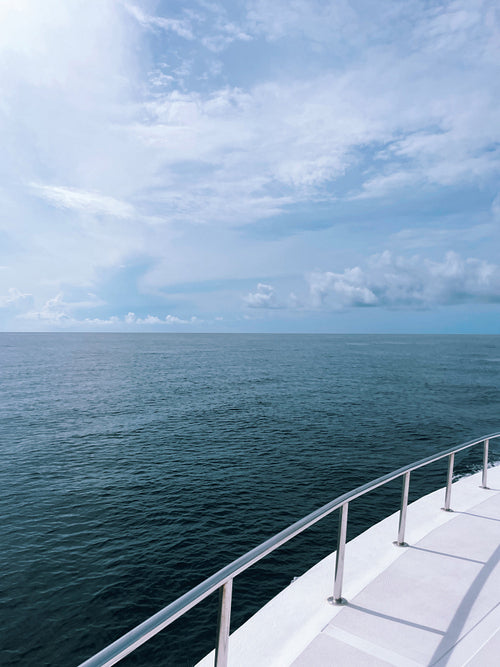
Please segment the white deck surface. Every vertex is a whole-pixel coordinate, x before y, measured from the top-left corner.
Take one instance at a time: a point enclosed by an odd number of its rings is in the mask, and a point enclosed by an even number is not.
[[[327,601],[333,586],[334,553],[327,557],[285,589],[230,637],[229,664],[234,667],[257,667],[284,666],[305,667],[395,665],[399,667],[422,665],[500,667],[500,466],[488,470],[488,490],[479,488],[481,480],[480,474],[461,479],[452,486],[451,513],[442,511],[444,491],[440,490],[421,499],[408,507],[406,539],[410,546],[402,548],[391,545],[397,534],[397,512],[347,544],[343,594],[348,600],[347,606],[332,606]],[[204,667],[213,664],[213,653],[198,664]]]

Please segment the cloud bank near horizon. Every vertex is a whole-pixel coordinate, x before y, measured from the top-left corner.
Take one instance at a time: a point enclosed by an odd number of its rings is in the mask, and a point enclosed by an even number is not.
[[[278,308],[330,310],[371,307],[398,309],[429,309],[436,305],[449,306],[466,303],[500,303],[500,265],[473,258],[464,259],[454,252],[448,252],[442,261],[432,261],[417,255],[408,258],[392,255],[389,251],[370,257],[365,268],[358,266],[344,269],[341,273],[329,271],[315,271],[306,276],[309,291],[301,301],[292,292],[286,300],[281,300],[275,288],[271,285],[259,283],[256,290],[242,298],[249,308],[273,309]]]

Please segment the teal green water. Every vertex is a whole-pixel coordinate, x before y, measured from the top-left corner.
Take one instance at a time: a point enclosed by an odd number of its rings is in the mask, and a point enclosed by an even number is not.
[[[406,336],[98,334],[0,334],[1,403],[0,412],[2,547],[0,551],[1,665],[76,665],[236,557],[339,494],[395,468],[455,444],[500,429],[500,336]],[[330,518],[250,570],[235,581],[233,621],[238,625],[283,586],[335,547],[335,517]],[[123,663],[131,665],[191,665],[214,646],[217,600],[213,596]],[[397,484],[353,504],[350,513],[350,537],[397,507],[401,487]],[[412,476],[412,498],[445,484],[443,463]],[[457,458],[458,474],[478,468],[480,451]]]

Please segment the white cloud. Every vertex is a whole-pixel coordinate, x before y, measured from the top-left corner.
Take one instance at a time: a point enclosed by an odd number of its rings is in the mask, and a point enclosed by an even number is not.
[[[312,305],[317,308],[335,308],[365,306],[377,306],[403,308],[425,308],[437,305],[451,305],[469,302],[494,303],[500,302],[500,266],[474,258],[463,259],[455,252],[448,252],[442,262],[433,261],[419,256],[409,258],[394,256],[387,251],[379,255],[373,256],[365,269],[358,267],[346,269],[341,273],[329,272],[314,272],[308,278]]]
[[[192,324],[202,322],[196,316],[192,316],[191,318],[187,320],[171,315],[167,315],[164,319],[167,324]]]
[[[252,39],[251,35],[240,26],[228,19],[223,6],[205,6],[205,10],[210,10],[205,14],[184,8],[183,13],[183,18],[171,18],[163,16],[147,14],[139,6],[126,3],[125,6],[128,11],[138,22],[142,27],[154,31],[160,30],[174,33],[187,40],[196,40],[210,51],[217,52],[221,51],[235,41],[248,41]]]
[[[370,288],[366,286],[366,277],[358,266],[351,269],[347,269],[341,274],[330,272],[321,272],[312,273],[309,278],[309,282],[313,305],[319,307],[325,304],[331,297],[339,306],[368,306],[375,305],[378,300],[376,296]]]
[[[157,325],[161,324],[174,325],[179,325],[198,324],[203,321],[194,316],[188,319],[183,319],[173,315],[169,314],[162,318],[156,316],[148,315],[143,318],[137,317],[133,312],[129,312],[125,317],[124,320],[126,324],[145,325]]]
[[[142,26],[152,30],[160,29],[169,32],[173,32],[182,37],[188,40],[194,39],[194,36],[191,24],[188,19],[175,19],[147,14],[138,6],[126,3],[125,6],[129,12]]]
[[[33,299],[32,294],[22,292],[16,288],[9,288],[8,292],[5,296],[0,296],[0,308],[22,308],[30,305]]]
[[[79,301],[75,301],[69,302],[64,300],[64,294],[61,292],[46,301],[39,310],[30,310],[18,316],[30,320],[36,320],[47,323],[59,325],[67,325],[71,326],[78,321],[74,316],[74,312],[80,310],[85,310],[106,305],[105,302],[92,293],[88,293],[88,299]],[[90,319],[82,320],[86,322],[102,322],[106,321],[112,324],[118,321],[114,316],[108,320]]]
[[[55,297],[48,299],[39,310],[30,310],[17,316],[18,321],[36,322],[43,328],[50,327],[58,329],[88,329],[113,329],[117,331],[126,330],[131,327],[155,326],[160,325],[166,326],[193,325],[200,324],[204,321],[195,316],[185,319],[169,314],[164,317],[159,317],[155,315],[148,315],[144,317],[138,317],[132,311],[123,317],[113,315],[105,318],[77,317],[76,312],[82,310],[103,305],[103,302],[96,298],[92,298],[88,301],[70,302],[65,301],[62,293],[58,293]]]
[[[67,187],[36,184],[31,184],[32,190],[39,196],[43,198],[58,208],[69,209],[93,215],[107,215],[119,218],[131,218],[134,214],[134,207],[127,203],[116,199],[93,192],[88,192]]]
[[[500,153],[495,147],[500,139],[500,130],[496,106],[498,66],[488,62],[487,48],[473,31],[469,36],[474,59],[461,52],[446,56],[431,51],[422,56],[417,48],[420,33],[415,30],[415,52],[395,40],[372,49],[368,43],[366,59],[340,71],[322,69],[316,76],[258,83],[249,88],[227,87],[204,93],[171,91],[149,103],[150,122],[134,126],[139,137],[160,155],[172,186],[157,196],[192,206],[188,212],[176,204],[171,213],[213,222],[218,219],[209,212],[221,210],[220,200],[234,201],[244,197],[247,223],[266,214],[261,201],[267,197],[278,212],[290,204],[336,196],[333,180],[362,165],[365,152],[372,153],[377,161],[357,176],[351,197],[388,196],[391,192],[431,185],[448,186],[467,182],[476,184],[500,170]],[[190,183],[182,186],[175,177],[176,165],[184,160],[199,165],[190,173]],[[435,18],[421,14],[415,20],[419,29]],[[293,12],[307,13],[308,3],[294,3]]]
[[[485,29],[489,32],[491,24],[488,18],[488,13],[483,11],[487,3],[477,2],[469,2],[465,0],[453,0],[440,6],[431,7],[428,11],[428,19],[423,25],[419,25],[415,31],[415,38],[429,50],[444,53],[468,46],[471,37],[477,37],[484,34]]]
[[[280,308],[274,287],[265,283],[259,283],[255,292],[251,292],[243,298],[246,305],[251,308]]]
[[[69,312],[71,309],[71,305],[65,302],[62,293],[58,293],[55,297],[47,300],[39,311],[34,310],[24,314],[23,317],[32,320],[38,320],[44,322],[48,322],[52,324],[62,325],[65,323],[71,323],[73,319]]]
[[[60,90],[50,86],[54,104],[43,116],[56,116],[62,128],[35,129],[43,159],[47,133],[52,137],[50,161],[61,160],[61,176],[70,160],[79,170],[58,182],[78,184],[77,188],[43,185],[40,193],[54,204],[108,215],[131,216],[137,197],[165,211],[167,218],[181,221],[243,223],[282,212],[293,203],[333,196],[332,186],[324,186],[362,161],[359,153],[369,148],[386,156],[385,164],[375,174],[368,169],[352,193],[373,197],[427,183],[450,184],[467,180],[480,180],[500,167],[499,155],[486,148],[499,139],[496,79],[497,65],[487,60],[496,20],[480,7],[469,13],[481,18],[461,19],[464,8],[445,6],[426,12],[413,5],[397,11],[388,3],[382,3],[379,18],[367,6],[356,11],[346,3],[331,5],[299,1],[290,3],[249,3],[249,23],[270,35],[305,32],[311,40],[322,35],[321,26],[338,29],[356,44],[354,25],[363,32],[367,58],[339,70],[323,66],[316,76],[296,76],[252,85],[170,91],[132,99],[137,67],[123,68],[123,17],[111,3],[105,3],[108,19],[117,33],[112,40],[103,38],[92,60],[86,41],[81,50],[91,60],[85,70],[88,94],[83,100],[73,83],[82,67],[80,59],[65,53],[59,32],[50,35],[60,52],[61,70],[53,75],[66,83]],[[191,35],[195,25],[203,26],[205,39],[214,39],[222,31],[243,38],[245,31],[227,18],[220,6],[212,24],[193,12],[182,19],[150,16],[138,4],[127,6],[141,25],[157,26]],[[372,19],[383,25],[387,16],[413,27],[414,51],[392,33],[384,43],[371,46]],[[433,43],[426,36],[426,28],[448,35],[453,56],[427,50],[422,56],[418,47]],[[71,2],[76,19],[98,24],[94,3]],[[56,19],[66,29],[70,16],[63,6],[51,0]],[[456,53],[465,33],[475,62],[469,62],[468,51]],[[42,48],[44,71],[49,57],[48,45],[36,34]],[[163,78],[153,77],[152,88],[159,80],[173,85],[172,73],[162,73]],[[43,22],[36,13],[28,19],[34,30]],[[82,102],[82,111],[72,119],[74,101]],[[95,28],[100,35],[106,28],[99,23]]]
[[[279,297],[275,287],[269,284],[263,283],[258,283],[256,290],[243,297],[243,301],[246,306],[253,309],[266,309],[270,310],[281,309],[302,309],[303,305],[300,299],[291,291],[286,298]]]
[[[204,46],[211,51],[218,52],[226,48],[232,43],[236,41],[250,41],[252,38],[250,34],[237,25],[229,21],[222,19],[217,22],[216,24],[214,33],[204,37],[201,41]]]

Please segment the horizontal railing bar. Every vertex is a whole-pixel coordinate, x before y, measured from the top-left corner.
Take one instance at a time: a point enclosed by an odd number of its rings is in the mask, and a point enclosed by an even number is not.
[[[402,467],[356,488],[339,496],[273,536],[206,579],[186,593],[80,665],[80,667],[107,667],[116,663],[133,651],[226,583],[272,552],[345,504],[405,474],[446,457],[474,446],[482,442],[500,437],[500,431],[443,451]]]

